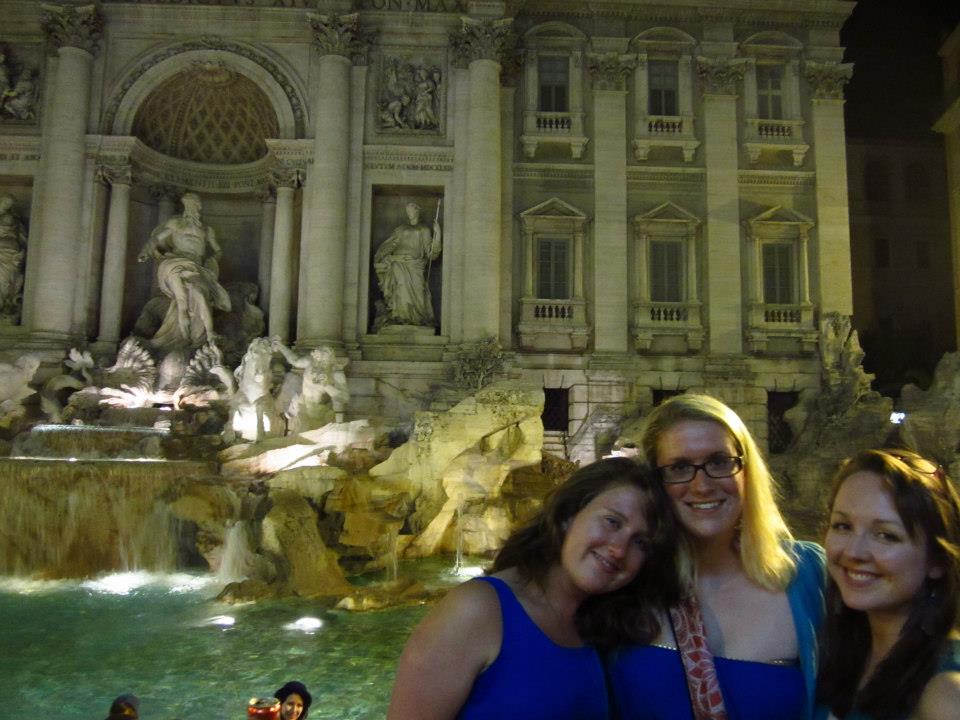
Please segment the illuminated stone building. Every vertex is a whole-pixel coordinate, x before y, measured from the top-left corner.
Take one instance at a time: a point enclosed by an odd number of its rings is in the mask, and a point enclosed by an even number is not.
[[[842,64],[838,33],[853,4],[839,0],[647,1],[318,0],[127,1],[82,5],[6,0],[1,34],[8,98],[0,108],[0,189],[28,230],[21,291],[0,331],[5,356],[41,351],[49,367],[80,342],[108,352],[144,321],[145,308],[156,291],[152,263],[136,262],[153,229],[179,211],[177,201],[186,190],[198,194],[221,247],[219,282],[256,284],[267,332],[303,349],[327,342],[350,360],[351,416],[401,417],[444,403],[457,349],[491,334],[511,353],[510,372],[546,387],[549,440],[584,458],[611,440],[604,434],[660,397],[684,389],[708,389],[735,405],[764,438],[768,409],[819,383],[818,320],[827,313],[852,314],[843,87],[851,68]],[[434,221],[442,228],[442,251],[403,257],[405,277],[390,269],[384,243],[430,238]],[[409,319],[388,287],[400,290],[428,304]]]

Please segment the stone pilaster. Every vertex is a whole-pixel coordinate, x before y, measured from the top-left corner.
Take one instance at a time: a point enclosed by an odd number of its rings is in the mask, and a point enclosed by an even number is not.
[[[809,61],[805,65],[805,74],[813,95],[811,118],[813,154],[816,172],[817,236],[818,243],[817,268],[819,294],[818,302],[820,313],[837,312],[843,315],[852,315],[852,288],[844,117],[843,112],[843,87],[852,75],[852,64],[817,63]]]
[[[707,274],[710,279],[706,299],[709,321],[709,352],[714,355],[742,354],[744,332],[742,312],[743,296],[738,181],[738,145],[734,139],[738,137],[737,114],[737,91],[744,72],[744,65],[732,61],[700,57],[697,63],[703,89],[704,154],[706,169],[706,221],[704,233]]]
[[[628,351],[629,307],[629,280],[626,262],[628,241],[626,155],[627,140],[626,117],[626,80],[632,73],[637,61],[636,55],[588,54],[587,65],[593,85],[594,146],[594,291],[593,310],[595,351],[606,353],[624,353]]]
[[[76,265],[69,260],[77,256],[82,223],[82,192],[84,184],[85,140],[90,103],[92,64],[104,23],[96,5],[83,6],[61,5],[41,5],[42,26],[49,44],[58,51],[57,70],[49,85],[50,100],[43,144],[46,160],[41,202],[43,211],[39,247],[34,256],[39,266],[25,294],[25,323],[35,336],[64,341],[74,334],[73,319],[76,283]]]
[[[268,329],[271,336],[276,335],[286,343],[289,339],[292,296],[293,256],[292,252],[294,223],[294,201],[296,189],[301,179],[300,171],[281,167],[274,169],[271,175],[271,182],[276,188],[275,222],[272,231],[272,246],[269,289],[269,300]]]
[[[500,88],[501,60],[505,52],[512,52],[517,42],[510,19],[484,22],[463,18],[461,29],[451,35],[451,44],[459,64],[466,64],[469,70],[469,94],[464,218],[463,257],[464,270],[462,290],[463,304],[463,340],[473,341],[485,336],[500,337],[500,282],[502,185],[501,170],[502,166]],[[486,302],[476,302],[476,298],[486,298]]]
[[[124,294],[128,244],[128,232],[130,205],[130,192],[133,181],[132,169],[128,164],[119,166],[101,166],[98,170],[99,178],[110,185],[110,196],[101,288],[99,323],[99,342],[114,344],[120,340],[122,308]]]
[[[314,95],[316,101],[313,164],[309,167],[305,190],[310,196],[307,206],[311,216],[305,220],[310,232],[304,236],[301,248],[299,306],[297,322],[297,342],[304,345],[341,341],[343,308],[345,251],[347,239],[347,217],[350,129],[351,125],[350,98],[351,69],[353,62],[362,62],[372,35],[361,27],[359,14],[339,15],[309,15],[315,48],[321,57]],[[280,199],[278,194],[278,217]]]
[[[258,256],[258,271],[259,303],[266,316],[269,316],[269,309],[272,263],[273,242],[276,219],[276,210],[277,206],[275,188],[268,185],[258,195],[261,205],[261,225],[260,242]]]

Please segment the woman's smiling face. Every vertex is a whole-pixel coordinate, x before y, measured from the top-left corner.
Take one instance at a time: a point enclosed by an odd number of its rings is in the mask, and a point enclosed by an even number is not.
[[[707,476],[703,469],[697,469],[690,482],[665,484],[666,490],[672,501],[676,516],[685,530],[697,541],[732,541],[742,514],[744,472],[741,468],[732,477],[714,478]],[[663,431],[657,441],[656,465],[660,467],[677,464],[704,464],[710,459],[741,456],[734,440],[726,429],[719,423],[707,420],[682,420]]]
[[[929,567],[926,538],[918,526],[915,538],[910,536],[896,508],[892,494],[882,477],[870,471],[859,471],[844,480],[835,497],[825,542],[829,573],[837,585],[845,604],[854,610],[906,617],[911,603],[923,586],[927,576],[935,577],[941,571]]]

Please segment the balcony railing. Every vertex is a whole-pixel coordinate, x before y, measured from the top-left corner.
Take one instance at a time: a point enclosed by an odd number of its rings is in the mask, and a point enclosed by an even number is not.
[[[687,350],[696,351],[701,348],[704,336],[700,315],[701,304],[697,302],[684,302],[676,303],[649,301],[633,303],[634,319],[633,333],[635,346],[639,351],[647,351],[654,347],[655,338],[682,337],[686,342]]]
[[[756,163],[764,150],[771,150],[776,151],[787,150],[792,153],[794,165],[798,167],[802,165],[809,145],[804,142],[803,121],[791,119],[774,119],[748,118],[746,122],[745,145],[752,163]]]
[[[522,347],[529,350],[582,350],[587,347],[591,327],[587,324],[586,309],[586,301],[582,299],[554,299],[522,298],[521,303],[521,320],[517,328]]]
[[[583,112],[560,112],[529,110],[524,112],[524,131],[520,139],[527,158],[531,159],[535,157],[538,146],[542,144],[564,144],[569,146],[572,159],[580,159],[588,141],[583,132]]]
[[[637,119],[633,146],[636,158],[643,161],[647,159],[651,148],[660,147],[679,147],[686,162],[692,162],[699,143],[695,138],[693,130],[694,126],[694,116],[673,116],[647,115]]]
[[[815,350],[818,332],[814,324],[814,306],[810,303],[784,304],[753,303],[749,306],[747,339],[751,352],[766,352],[772,340],[788,341],[800,344],[798,348],[801,352],[811,352]]]

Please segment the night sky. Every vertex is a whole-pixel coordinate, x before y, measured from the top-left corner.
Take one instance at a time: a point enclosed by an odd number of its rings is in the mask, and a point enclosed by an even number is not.
[[[930,127],[942,112],[942,81],[939,48],[949,33],[960,21],[960,0],[860,0],[841,32],[841,42],[847,49],[844,61],[855,63],[854,75],[846,90],[846,118],[848,134],[852,136],[901,137],[931,136]]]

